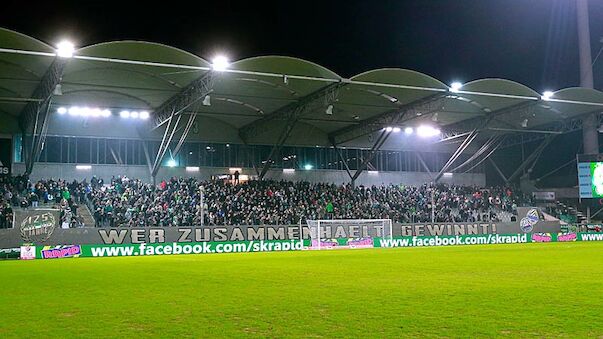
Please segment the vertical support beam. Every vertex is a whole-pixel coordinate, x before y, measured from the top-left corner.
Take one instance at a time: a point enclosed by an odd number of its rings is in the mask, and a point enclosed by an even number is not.
[[[340,159],[344,165],[347,173],[351,180],[352,178],[353,180],[353,174],[352,176],[351,171],[347,163],[347,161],[343,156],[340,149],[337,147],[334,141],[335,140],[331,140],[331,143],[334,148]]]
[[[429,175],[433,180],[433,174],[432,172],[427,165],[422,156],[419,152],[415,152],[415,154],[419,162]]]
[[[156,110],[154,118],[155,123],[151,131],[167,123],[160,145],[151,170],[151,175],[154,181],[162,161],[179,127],[180,122],[185,110],[196,104],[213,91],[213,86],[215,78],[215,71],[209,71],[190,84],[177,94],[164,103],[160,108]],[[189,132],[195,120],[196,113],[193,112],[183,132],[177,145],[177,151],[179,151]]]
[[[389,131],[383,130],[369,152],[368,156],[363,160],[359,167],[356,171],[352,178],[352,185],[355,185],[355,181],[364,170],[368,164],[374,157],[379,150],[391,134],[393,132]]]
[[[54,91],[56,87],[60,82],[68,59],[57,57],[52,63],[40,81],[39,86],[33,91],[32,98],[39,100],[29,102],[24,108],[20,115],[19,122],[23,137],[24,157],[26,166],[25,175],[31,174],[33,167],[39,156],[45,139],[48,127],[48,116],[50,112],[52,97]]]
[[[548,135],[540,144],[523,162],[508,179],[507,182],[508,183],[512,181],[519,176],[525,168],[538,158],[540,154],[552,141],[556,135]]]
[[[502,171],[492,158],[489,157],[488,159],[493,166],[495,170],[503,180],[505,183],[509,181]]]
[[[479,134],[477,127],[469,134],[453,154],[447,162],[442,168],[439,172],[434,179],[434,182],[438,182],[443,175],[454,163]]]
[[[581,87],[590,88],[594,88],[592,61],[590,39],[588,0],[576,0],[577,10],[577,22],[579,50],[580,70],[580,83]],[[583,132],[584,154],[599,154],[598,133],[598,113],[594,113],[583,118]]]

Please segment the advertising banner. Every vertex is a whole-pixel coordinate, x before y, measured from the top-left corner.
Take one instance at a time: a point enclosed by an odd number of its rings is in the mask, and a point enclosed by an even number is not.
[[[34,246],[23,246],[21,255],[22,259],[45,259],[87,257],[152,256],[159,255],[230,253],[272,252],[309,250],[316,249],[316,244],[309,240],[261,240],[257,241],[219,242],[185,242],[128,244],[64,245],[38,247]],[[338,239],[324,240],[320,248],[324,250],[366,248],[430,247],[439,246],[478,245],[513,244],[550,242],[603,241],[603,233],[552,233],[534,234],[518,233],[511,234],[468,235],[458,236],[410,236],[387,238],[353,239]]]

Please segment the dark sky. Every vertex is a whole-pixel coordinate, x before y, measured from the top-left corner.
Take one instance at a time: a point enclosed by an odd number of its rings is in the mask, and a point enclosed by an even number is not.
[[[278,54],[299,57],[318,63],[347,78],[367,70],[384,67],[399,67],[421,71],[448,83],[457,80],[464,82],[485,77],[508,78],[525,84],[539,91],[575,86],[579,84],[575,0],[489,0],[307,1],[196,1],[193,5],[187,2],[163,1],[151,6],[151,1],[126,2],[98,1],[23,1],[3,0],[0,15],[0,25],[55,44],[61,37],[69,37],[80,46],[113,40],[136,39],[163,43],[184,49],[209,59],[217,52],[225,52],[234,60],[253,56]],[[592,48],[593,58],[602,46],[599,40],[603,33],[603,0],[590,0]],[[603,85],[603,60],[595,65],[596,87]]]

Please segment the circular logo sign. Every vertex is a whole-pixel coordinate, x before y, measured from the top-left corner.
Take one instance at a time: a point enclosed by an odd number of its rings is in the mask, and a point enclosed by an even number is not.
[[[22,221],[20,227],[21,236],[24,241],[34,243],[40,243],[49,239],[55,229],[56,221],[54,215],[50,212],[45,212],[41,213],[37,213],[29,216]]]
[[[522,232],[527,233],[531,232],[533,229],[533,225],[528,218],[522,218],[520,221],[520,228]]]

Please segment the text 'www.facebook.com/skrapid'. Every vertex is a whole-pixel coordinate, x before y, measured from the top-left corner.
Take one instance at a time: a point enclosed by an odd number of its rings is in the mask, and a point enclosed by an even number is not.
[[[134,245],[106,246],[91,247],[91,253],[93,257],[112,256],[142,256],[153,255],[176,254],[196,254],[219,253],[265,252],[299,250],[303,249],[303,242],[298,240],[291,240],[289,241],[268,242],[262,241],[252,241],[241,243],[202,243],[188,244],[174,243],[162,245],[163,244],[156,244],[150,245],[145,243]]]

